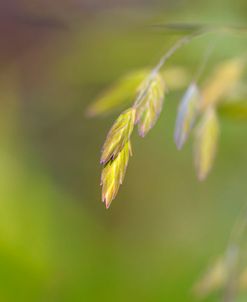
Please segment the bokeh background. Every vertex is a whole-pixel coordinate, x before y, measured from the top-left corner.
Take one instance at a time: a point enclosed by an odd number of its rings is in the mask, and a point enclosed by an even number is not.
[[[177,151],[173,142],[174,123],[178,103],[184,90],[168,94],[163,112],[156,126],[144,140],[134,134],[133,145],[134,156],[130,161],[126,179],[110,209],[106,210],[100,199],[100,167],[99,162],[100,150],[108,130],[118,113],[102,118],[89,119],[84,116],[86,108],[104,88],[125,73],[138,68],[154,65],[162,54],[182,34],[168,32],[154,25],[178,22],[245,25],[247,16],[247,4],[245,0],[190,1],[180,0],[169,1],[125,0],[0,0],[0,242],[0,302],[23,301],[109,301],[197,301],[192,290],[194,284],[204,271],[210,262],[225,250],[231,230],[246,201],[247,157],[246,124],[222,118],[220,146],[214,169],[206,181],[200,184],[196,179],[193,165],[191,140],[181,153]],[[218,43],[208,64],[213,66],[218,61],[246,53],[246,35],[209,35],[194,42],[182,49],[168,62],[168,66],[181,65],[191,73],[195,72],[205,50],[210,43]],[[215,294],[204,301],[220,301],[220,296]]]

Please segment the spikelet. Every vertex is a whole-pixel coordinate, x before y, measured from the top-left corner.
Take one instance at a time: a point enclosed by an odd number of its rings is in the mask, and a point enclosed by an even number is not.
[[[227,279],[227,271],[226,262],[224,258],[222,257],[217,260],[208,270],[200,280],[196,283],[194,287],[194,291],[197,296],[201,298],[205,297],[211,293],[222,288],[225,284]]]
[[[199,180],[204,180],[211,168],[215,157],[217,146],[218,141],[219,129],[218,119],[214,108],[210,107],[204,112],[201,122],[196,130],[195,145],[195,163],[197,174]]]
[[[123,182],[130,155],[132,154],[130,141],[127,141],[122,149],[114,160],[110,160],[104,167],[101,175],[102,195],[102,200],[105,204],[108,209],[113,199],[115,198],[120,186]]]
[[[87,116],[93,117],[109,113],[127,104],[133,100],[143,80],[147,77],[150,72],[150,69],[142,69],[140,70],[136,70],[126,75],[118,80],[113,86],[109,88],[105,91],[91,104],[89,106],[86,111]]]
[[[202,108],[205,108],[209,106],[214,106],[232,91],[235,87],[240,79],[245,67],[245,61],[240,58],[234,58],[236,59],[229,60],[219,65],[216,69],[211,77],[202,90],[202,98],[203,96]]]
[[[218,258],[218,260],[211,266],[209,268],[199,281],[196,284],[194,288],[195,293],[201,298],[204,298],[210,294],[214,292],[219,290],[223,291],[225,298],[230,293],[233,287],[237,290],[241,289],[241,277],[245,275],[241,275],[242,267],[242,263],[241,259],[240,254],[239,246],[234,244],[229,245],[224,255]]]
[[[193,82],[188,88],[185,93],[181,101],[178,111],[175,130],[175,134],[174,137],[176,145],[178,149],[181,149],[183,145],[187,139],[190,132],[193,126],[198,113],[200,98],[200,94],[197,85]]]
[[[162,109],[164,97],[165,89],[165,85],[162,76],[157,72],[148,82],[144,82],[143,86],[140,90],[144,92],[140,100],[135,104],[137,109],[136,116],[136,124],[138,124],[138,131],[140,136],[144,137],[148,132],[155,124]]]
[[[130,108],[123,112],[117,119],[110,130],[108,134],[105,142],[103,146],[101,158],[100,162],[101,164],[105,164],[109,162],[110,160],[114,160],[117,156],[118,154],[123,148],[128,141],[131,134],[133,130],[135,118],[135,110],[134,108]]]

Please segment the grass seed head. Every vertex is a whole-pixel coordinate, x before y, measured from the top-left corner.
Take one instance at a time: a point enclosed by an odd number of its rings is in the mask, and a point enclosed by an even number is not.
[[[105,142],[103,146],[101,158],[100,162],[104,165],[110,161],[114,160],[121,151],[125,145],[128,141],[133,130],[135,118],[135,109],[131,108],[123,112],[117,119],[110,130],[108,134]]]
[[[196,130],[195,145],[195,162],[197,174],[199,180],[204,180],[208,174],[212,167],[216,152],[217,148],[218,139],[219,133],[219,128],[218,119],[214,108],[210,107],[204,113],[201,121]]]
[[[148,83],[144,82],[143,86],[140,91],[144,91],[142,98],[139,101],[137,105],[136,120],[137,125],[138,123],[138,131],[140,136],[144,137],[155,124],[159,116],[162,109],[163,105],[165,90],[165,86],[164,81],[161,75],[158,72]]]
[[[120,186],[123,182],[123,181],[131,152],[131,148],[130,141],[127,141],[121,151],[120,151],[115,159],[109,161],[104,167],[101,175],[102,195],[102,200],[105,204],[108,209],[112,201],[116,196]]]

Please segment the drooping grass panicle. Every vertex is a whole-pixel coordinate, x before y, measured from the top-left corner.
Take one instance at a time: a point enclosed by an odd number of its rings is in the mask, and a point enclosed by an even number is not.
[[[102,194],[102,200],[105,204],[108,209],[113,199],[115,198],[120,186],[123,182],[130,155],[132,154],[131,148],[130,141],[128,140],[115,159],[111,160],[107,163],[105,165],[103,168],[101,176]]]
[[[164,97],[165,93],[165,84],[163,79],[161,75],[157,72],[148,83],[146,82],[143,83],[143,87],[141,87],[141,91],[145,92],[141,94],[143,95],[135,102],[134,106],[136,109],[136,116],[135,123],[138,124],[138,131],[140,136],[144,137],[155,124],[159,116],[163,106]]]
[[[123,148],[128,141],[133,130],[135,119],[136,111],[134,108],[130,108],[123,112],[117,119],[111,128],[108,134],[102,149],[102,153],[100,162],[101,164],[105,164],[112,160],[114,160],[118,154]]]
[[[191,130],[194,125],[199,109],[199,103],[201,99],[201,95],[200,94],[199,89],[195,83],[194,82],[190,84],[183,97],[179,106],[178,111],[176,122],[175,131],[174,137],[176,145],[178,149],[181,149],[188,137]]]
[[[203,114],[200,122],[196,130],[194,151],[195,153],[195,163],[197,175],[199,180],[204,180],[210,171],[216,154],[218,141],[219,131],[219,124],[217,115],[216,111],[214,107],[209,107]]]
[[[101,115],[127,104],[132,100],[134,104],[119,116],[109,131],[102,149],[102,153],[100,161],[103,166],[101,177],[102,193],[102,199],[108,208],[115,197],[123,181],[131,152],[130,139],[135,123],[138,128],[139,135],[144,137],[155,124],[162,110],[165,96],[167,90],[166,71],[161,70],[166,62],[176,51],[196,37],[199,37],[211,31],[211,28],[203,28],[194,29],[191,34],[180,39],[163,55],[156,66],[152,69],[145,69],[134,72],[123,78],[88,108],[87,114],[91,116]],[[196,129],[194,154],[195,156],[195,164],[198,177],[201,180],[205,179],[209,172],[212,166],[216,152],[219,134],[219,126],[217,112],[220,102],[226,98],[236,86],[240,79],[243,73],[246,61],[246,57],[229,60],[219,65],[204,86],[200,90],[198,86],[198,79],[207,65],[207,60],[212,47],[210,47],[206,53],[203,63],[196,76],[187,89],[180,103],[177,116],[174,137],[177,148],[181,149],[188,137],[198,117],[202,118],[201,119]],[[189,83],[188,78],[188,74],[176,71],[175,75],[179,74],[181,77],[174,76],[174,73],[170,74],[171,83],[170,87],[176,89],[182,86],[177,84],[182,77],[183,85]]]

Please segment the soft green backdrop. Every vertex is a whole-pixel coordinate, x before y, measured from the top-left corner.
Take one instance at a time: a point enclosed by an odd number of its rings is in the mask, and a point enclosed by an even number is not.
[[[177,105],[184,91],[168,94],[162,115],[156,126],[144,140],[135,135],[133,141],[133,157],[130,161],[126,179],[110,209],[106,210],[100,200],[100,169],[99,162],[100,150],[106,134],[117,114],[98,119],[85,118],[85,108],[98,94],[106,86],[126,72],[139,67],[153,66],[162,54],[180,36],[169,34],[155,25],[170,22],[207,22],[215,24],[245,24],[247,16],[247,1],[137,1],[133,3],[94,1],[54,1],[53,5],[48,2],[12,1],[12,8],[7,0],[2,4],[2,12],[16,12],[5,15],[0,24],[3,41],[0,51],[0,97],[1,101],[0,114],[0,301],[6,302],[75,301],[165,301],[182,302],[197,301],[192,292],[192,287],[211,261],[224,252],[232,228],[246,201],[247,157],[246,124],[221,118],[221,135],[219,153],[213,170],[206,182],[198,183],[193,169],[191,140],[181,153],[177,151],[173,142],[174,123]],[[175,64],[185,66],[193,75],[205,50],[210,43],[217,43],[209,64],[211,66],[223,59],[246,53],[246,36],[209,35],[194,42],[182,49],[169,61],[168,66]],[[205,301],[220,301],[216,295]]]

